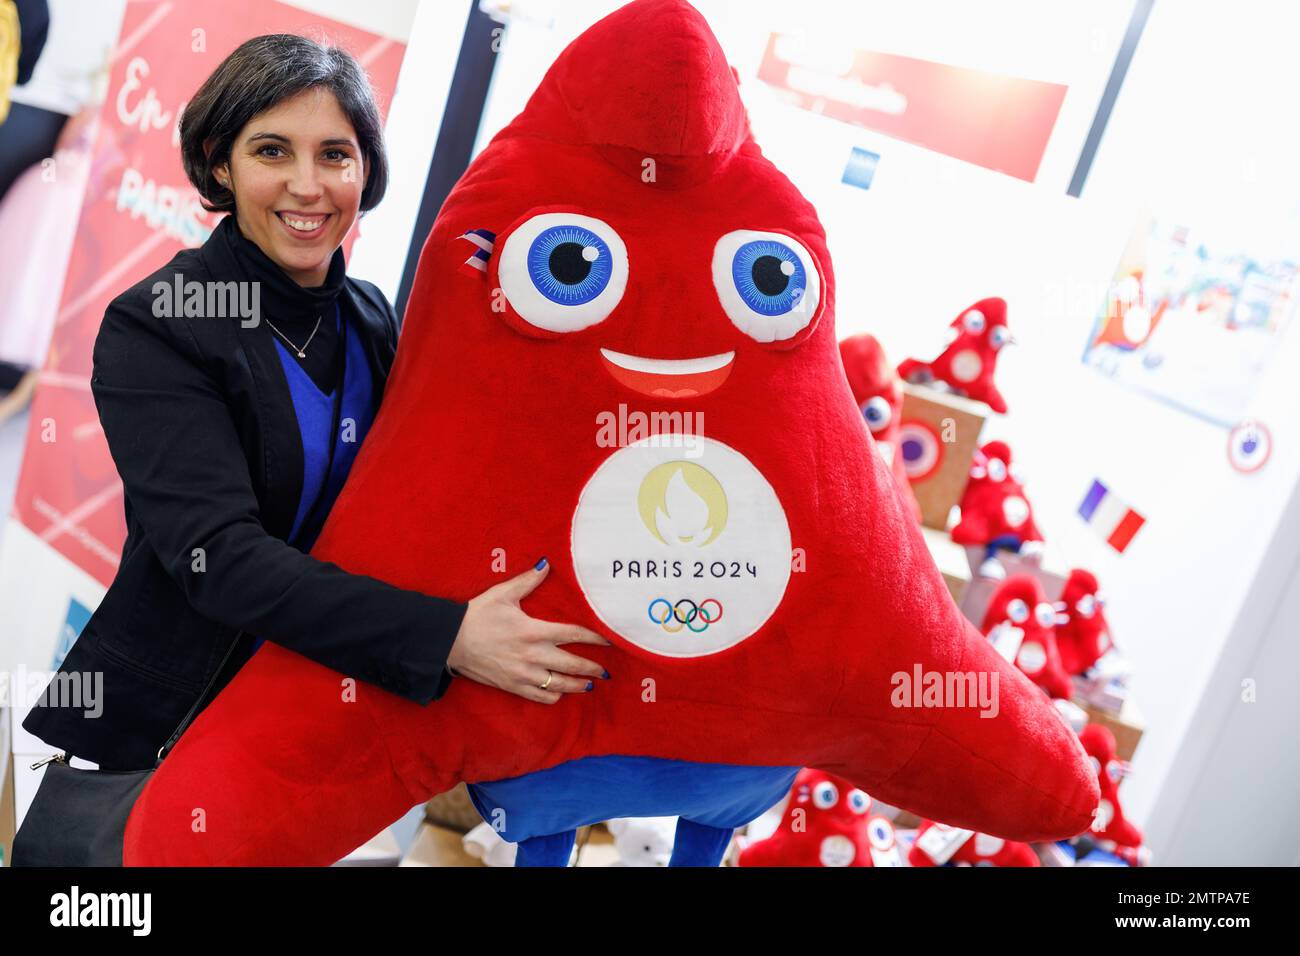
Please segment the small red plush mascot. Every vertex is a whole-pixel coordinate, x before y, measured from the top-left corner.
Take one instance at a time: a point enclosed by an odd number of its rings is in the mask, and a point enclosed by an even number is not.
[[[1097,775],[1101,796],[1091,833],[1103,848],[1115,852],[1114,847],[1137,849],[1142,846],[1143,836],[1140,830],[1125,817],[1118,793],[1119,784],[1130,772],[1129,764],[1116,758],[1116,743],[1113,733],[1104,725],[1089,723],[1080,733],[1080,739],[1091,760]]]
[[[1007,305],[1003,298],[993,297],[979,301],[959,315],[950,325],[952,340],[939,356],[929,363],[907,358],[898,368],[899,375],[908,383],[923,384],[935,381],[941,382],[954,392],[987,404],[997,413],[1005,413],[1008,406],[993,381],[998,354],[1003,347],[1014,342],[1006,323]]]
[[[878,341],[871,334],[860,334],[840,341],[841,358],[851,390],[876,445],[890,467],[900,492],[919,522],[921,510],[907,475],[902,455],[897,451],[903,399],[902,382],[888,362]]]
[[[871,800],[867,794],[844,779],[806,767],[796,778],[780,825],[773,835],[744,847],[739,857],[739,866],[818,867],[873,867],[876,859],[897,861],[891,865],[901,865],[892,825],[886,818],[869,815]]]
[[[312,556],[411,591],[465,601],[549,558],[549,576],[519,595],[530,617],[591,627],[611,642],[579,649],[612,676],[549,707],[462,677],[423,703],[356,681],[268,640],[194,722],[145,787],[125,828],[126,863],[332,864],[424,799],[467,781],[482,813],[502,816],[511,842],[556,838],[538,859],[565,862],[574,825],[622,816],[674,815],[700,839],[691,862],[716,863],[736,827],[780,801],[800,767],[818,767],[892,805],[1010,839],[1063,839],[1088,828],[1098,785],[1077,738],[1041,693],[962,618],[883,459],[862,438],[862,416],[843,375],[834,328],[834,272],[817,212],[753,141],[736,78],[704,18],[683,0],[635,0],[596,23],[560,53],[521,113],[489,142],[446,198],[424,246],[383,404]],[[998,678],[1000,710],[991,720],[977,707],[895,707],[894,676],[915,671]],[[194,808],[205,809],[205,831],[192,829]]]
[[[1062,665],[1055,637],[1055,627],[1062,617],[1054,605],[1047,602],[1041,584],[1033,575],[1019,574],[1007,578],[994,593],[985,614],[982,631],[998,647],[1015,647],[1015,665],[1053,698],[1071,699],[1072,683]]]
[[[1057,643],[1063,667],[1069,675],[1081,675],[1112,647],[1108,623],[1104,614],[1104,599],[1100,593],[1096,577],[1089,570],[1073,569],[1069,574],[1057,607],[1065,620],[1056,627]]]
[[[946,839],[936,844],[948,846],[948,838],[954,842],[962,838],[950,828],[924,819],[918,829],[916,839],[908,853],[908,864],[913,867],[931,867],[948,863],[954,865],[1008,867],[1036,867],[1042,865],[1030,845],[1022,842],[1007,840],[980,833],[970,833],[950,855],[945,852],[946,859],[936,860],[927,850],[930,841],[922,838],[933,830],[945,831]]]
[[[1033,511],[1012,462],[1012,451],[1004,441],[994,440],[983,445],[975,454],[960,504],[960,520],[950,533],[953,541],[961,545],[985,547],[985,560],[979,571],[984,577],[1001,577],[1006,573],[996,559],[996,552],[1000,548],[1028,555],[1041,550],[1042,536],[1034,520]]]

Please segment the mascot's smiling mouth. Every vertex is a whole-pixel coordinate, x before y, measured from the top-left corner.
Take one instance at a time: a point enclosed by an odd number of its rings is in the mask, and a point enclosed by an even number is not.
[[[719,388],[728,377],[732,368],[735,352],[731,351],[711,356],[681,359],[655,359],[618,352],[601,347],[600,351],[605,367],[616,381],[648,396],[679,399],[701,397]]]

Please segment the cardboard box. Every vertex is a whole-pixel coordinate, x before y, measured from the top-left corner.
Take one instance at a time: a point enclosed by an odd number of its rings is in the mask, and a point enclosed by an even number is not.
[[[914,493],[921,507],[923,525],[941,531],[947,530],[951,510],[959,504],[967,482],[970,467],[984,423],[990,413],[988,405],[930,388],[905,383],[897,454],[902,455]]]
[[[971,581],[971,573],[965,551],[961,546],[952,541],[948,534],[923,526],[922,531],[926,544],[947,585],[953,600],[960,606]]]
[[[414,842],[399,864],[402,867],[426,866],[449,867],[484,867],[483,863],[466,853],[463,846],[463,833],[425,821],[420,827]]]
[[[577,854],[576,867],[605,867],[622,866],[621,859],[612,836],[603,823],[580,829],[577,840]]]
[[[1014,552],[1002,550],[996,554],[1008,577],[1020,574],[1031,574],[1042,585],[1046,600],[1052,602],[1060,599],[1070,569],[1059,553],[1048,544],[1037,560],[1026,558]],[[965,616],[978,628],[982,625],[984,616],[993,595],[1004,579],[981,578],[978,572],[985,559],[985,548],[969,546],[964,548],[970,574],[970,581],[960,605]]]
[[[473,804],[465,784],[461,783],[451,790],[435,796],[425,803],[425,817],[428,822],[466,834],[484,820]]]
[[[1145,720],[1132,697],[1126,700],[1120,713],[1113,714],[1095,706],[1080,698],[1075,698],[1075,703],[1084,709],[1090,722],[1101,724],[1111,730],[1116,740],[1116,755],[1120,760],[1131,761],[1144,732]]]

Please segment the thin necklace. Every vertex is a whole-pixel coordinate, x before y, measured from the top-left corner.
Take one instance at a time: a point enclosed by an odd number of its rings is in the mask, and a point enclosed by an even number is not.
[[[277,328],[268,319],[267,323],[276,334],[287,343],[290,347],[294,349],[299,358],[306,358],[305,351],[314,337],[320,326],[323,315],[321,312],[318,317],[316,325],[305,343],[300,347],[296,346]]]

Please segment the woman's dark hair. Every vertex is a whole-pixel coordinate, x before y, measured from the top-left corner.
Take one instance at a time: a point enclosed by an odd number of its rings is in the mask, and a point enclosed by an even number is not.
[[[235,208],[234,194],[215,179],[213,169],[228,162],[236,136],[254,116],[308,89],[318,87],[331,91],[355,130],[364,161],[366,176],[359,207],[364,212],[377,206],[387,189],[388,169],[379,114],[369,80],[353,57],[347,51],[292,34],[273,34],[253,38],[238,46],[210,75],[184,109],[180,125],[182,160],[187,175],[202,197],[204,208],[212,212],[232,212]]]

